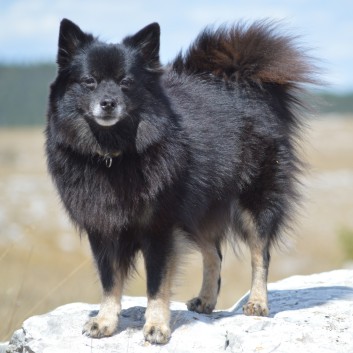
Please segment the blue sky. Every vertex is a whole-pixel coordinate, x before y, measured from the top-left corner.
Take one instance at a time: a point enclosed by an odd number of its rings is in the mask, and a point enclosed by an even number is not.
[[[0,62],[29,63],[39,61],[55,62],[59,22],[64,16],[77,23],[81,28],[98,36],[102,39],[111,42],[119,42],[126,34],[132,34],[147,24],[156,21],[160,23],[162,31],[161,42],[161,59],[165,63],[172,59],[182,48],[186,48],[204,26],[212,24],[232,23],[240,19],[249,20],[268,18],[284,20],[284,24],[292,33],[299,34],[304,45],[312,48],[311,54],[319,58],[325,71],[325,78],[330,84],[330,89],[342,92],[349,90],[353,92],[353,0],[294,0],[290,1],[268,0],[161,0],[4,0],[0,0]]]

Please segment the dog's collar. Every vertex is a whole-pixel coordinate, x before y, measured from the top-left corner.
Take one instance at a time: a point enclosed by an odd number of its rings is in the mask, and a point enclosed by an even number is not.
[[[98,153],[98,156],[99,160],[103,161],[106,167],[109,168],[111,167],[113,163],[113,159],[119,157],[122,153],[122,151],[114,151],[116,152],[106,153]]]

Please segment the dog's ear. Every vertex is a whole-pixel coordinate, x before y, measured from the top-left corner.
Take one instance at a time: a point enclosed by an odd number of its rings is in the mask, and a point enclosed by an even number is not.
[[[57,62],[60,68],[65,68],[72,59],[73,55],[81,48],[87,44],[93,41],[93,36],[89,34],[84,33],[78,26],[71,21],[67,19],[63,19],[60,24],[59,41],[58,45],[58,49]]]
[[[159,58],[160,40],[160,27],[158,23],[152,23],[142,29],[134,35],[126,37],[123,41],[124,45],[132,47],[138,50],[142,56],[146,63],[149,69],[158,69],[160,66]]]

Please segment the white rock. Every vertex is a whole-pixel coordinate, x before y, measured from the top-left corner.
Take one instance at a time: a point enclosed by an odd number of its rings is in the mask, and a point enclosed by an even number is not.
[[[182,353],[191,352],[214,353],[219,352],[302,353],[348,353],[353,352],[353,270],[339,270],[310,276],[295,276],[273,284],[269,284],[269,301],[271,313],[269,318],[242,316],[242,306],[246,300],[246,295],[229,310],[217,311],[210,315],[203,315],[187,311],[184,303],[171,303],[172,315],[171,321],[172,337],[166,346],[153,346],[144,341],[142,331],[146,302],[145,298],[124,297],[122,312],[117,333],[111,337],[99,339],[87,338],[81,334],[82,327],[89,316],[97,313],[99,306],[79,303],[64,305],[45,315],[31,317],[23,323],[22,328],[15,332],[6,352],[54,353],[65,352],[83,353],[120,352],[139,352]]]
[[[0,342],[0,353],[5,353],[7,349],[8,345],[8,342]]]

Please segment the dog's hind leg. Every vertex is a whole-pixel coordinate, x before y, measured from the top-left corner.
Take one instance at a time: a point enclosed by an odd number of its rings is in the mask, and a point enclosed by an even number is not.
[[[261,237],[250,215],[246,213],[247,242],[249,246],[251,255],[252,275],[251,289],[248,301],[244,306],[243,309],[244,314],[252,316],[266,316],[269,314],[267,294],[267,281],[270,258],[269,247],[269,242],[267,238]]]
[[[202,255],[203,259],[203,280],[201,289],[198,297],[192,299],[187,302],[187,308],[191,311],[195,311],[199,313],[203,313],[210,314],[214,309],[216,305],[217,299],[220,289],[221,282],[221,278],[220,274],[221,268],[222,256],[220,246],[218,243],[216,244],[209,242],[202,245],[201,250]]]

